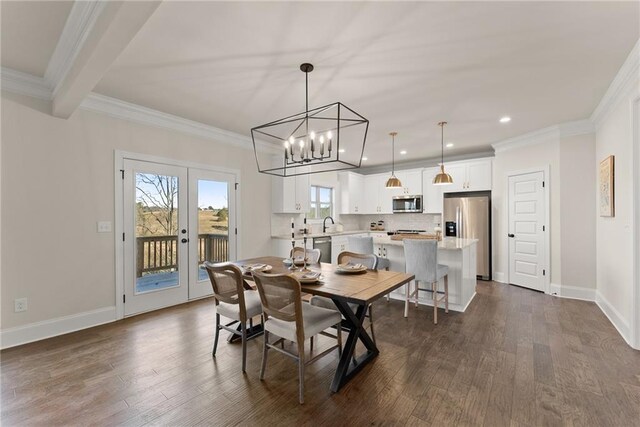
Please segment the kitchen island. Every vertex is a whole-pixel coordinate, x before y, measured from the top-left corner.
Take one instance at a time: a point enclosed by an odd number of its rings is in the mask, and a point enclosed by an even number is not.
[[[449,266],[449,310],[464,312],[475,295],[477,265],[476,261],[477,239],[445,238],[438,243],[438,263]],[[377,255],[389,259],[390,265],[390,270],[405,272],[404,244],[402,240],[392,240],[389,236],[382,237],[374,237],[374,250]],[[431,293],[425,292],[419,292],[419,304],[432,305]],[[406,295],[404,286],[391,293],[391,298],[404,300]],[[440,282],[438,289],[443,290],[445,286]],[[429,284],[422,284],[421,288],[429,287]],[[414,283],[410,285],[413,290]]]

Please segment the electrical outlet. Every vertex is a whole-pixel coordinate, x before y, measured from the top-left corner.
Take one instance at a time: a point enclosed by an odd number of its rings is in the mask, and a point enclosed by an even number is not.
[[[27,298],[19,298],[14,300],[14,311],[17,312],[22,312],[27,311],[28,306],[27,305]]]

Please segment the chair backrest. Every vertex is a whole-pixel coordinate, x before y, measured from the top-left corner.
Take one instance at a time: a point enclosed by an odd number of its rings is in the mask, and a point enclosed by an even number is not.
[[[348,251],[344,251],[339,254],[337,258],[338,264],[342,264],[350,262],[355,263],[359,263],[365,265],[368,269],[375,270],[377,267],[378,258],[372,253],[357,253]]]
[[[206,261],[204,265],[210,279],[213,290],[213,295],[217,305],[220,301],[230,304],[240,304],[241,314],[245,309],[244,292],[242,272],[238,266],[228,262],[214,264]]]
[[[373,237],[368,237],[348,236],[347,239],[348,243],[348,247],[350,251],[357,253],[365,254],[374,253]]]
[[[300,283],[294,276],[286,274],[269,274],[254,272],[253,276],[259,293],[263,309],[265,320],[270,316],[280,320],[289,322],[296,321],[297,337],[303,341],[304,334],[302,311],[301,287]]]
[[[437,240],[411,239],[403,239],[406,268],[406,272],[410,273],[415,275],[416,280],[432,283],[437,280]]]
[[[306,249],[306,256],[309,264],[316,264],[320,262],[321,253],[321,249]],[[302,258],[304,255],[304,248],[300,247],[295,247],[290,251],[290,256],[292,259],[298,257]]]

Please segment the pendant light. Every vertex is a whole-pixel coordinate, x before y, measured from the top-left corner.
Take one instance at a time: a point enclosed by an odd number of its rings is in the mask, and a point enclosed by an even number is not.
[[[385,187],[388,188],[398,188],[402,187],[401,181],[396,177],[394,173],[395,153],[395,137],[397,134],[397,132],[391,132],[389,136],[392,136],[392,173],[386,182]]]
[[[444,167],[444,126],[448,123],[443,121],[438,123],[441,128],[441,157],[440,172],[434,177],[433,182],[434,185],[445,185],[452,184],[453,180],[451,176],[445,172]]]

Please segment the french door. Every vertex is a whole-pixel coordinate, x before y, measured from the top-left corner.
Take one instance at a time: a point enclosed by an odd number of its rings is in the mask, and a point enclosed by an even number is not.
[[[211,287],[206,272],[201,267],[204,261],[219,262],[236,259],[235,193],[235,175],[179,166],[125,159],[124,166],[123,194],[124,198],[124,315],[128,316],[181,303],[211,294]]]

